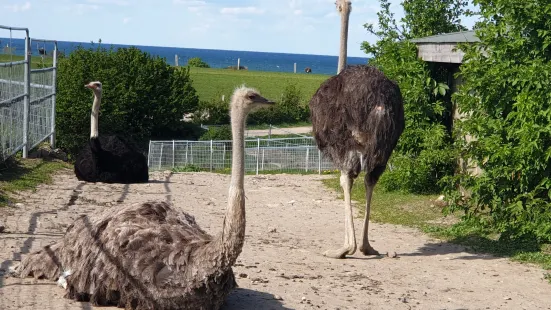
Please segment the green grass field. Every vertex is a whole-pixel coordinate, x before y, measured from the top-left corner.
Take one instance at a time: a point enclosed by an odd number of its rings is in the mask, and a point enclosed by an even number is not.
[[[266,97],[277,101],[281,96],[287,84],[293,84],[300,89],[304,100],[308,100],[315,92],[319,87],[322,82],[329,78],[329,75],[297,73],[263,72],[257,71],[221,69],[191,68],[191,75],[193,82],[193,86],[197,90],[200,100],[208,101],[214,99],[220,100],[223,94],[228,100],[235,87],[244,84],[257,89]]]
[[[31,67],[34,69],[38,68],[51,67],[53,64],[53,58],[50,56],[46,56],[43,61],[41,57],[39,56],[32,56],[31,61]],[[0,54],[0,63],[7,62],[15,61],[19,61],[24,59],[23,56],[12,55],[4,54]]]

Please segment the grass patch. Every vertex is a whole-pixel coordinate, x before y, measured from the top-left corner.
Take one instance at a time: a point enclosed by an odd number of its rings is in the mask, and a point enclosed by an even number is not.
[[[197,91],[199,98],[204,101],[219,100],[223,94],[228,101],[235,87],[244,83],[251,87],[255,87],[267,98],[275,100],[279,100],[286,85],[291,84],[295,85],[302,91],[303,100],[309,100],[322,83],[329,77],[329,75],[273,72],[222,69],[204,68],[198,68],[192,67],[190,73],[194,87]]]
[[[434,206],[434,201],[437,197],[433,195],[418,195],[395,192],[386,192],[376,188],[373,197],[371,212],[371,219],[376,222],[395,224],[418,228],[429,235],[452,243],[464,245],[470,247],[472,251],[479,253],[485,253],[501,257],[508,257],[515,261],[534,264],[538,265],[547,270],[551,270],[551,245],[537,243],[534,238],[528,238],[521,240],[504,240],[499,238],[499,234],[484,228],[480,225],[473,221],[458,221],[455,216],[448,217],[456,220],[454,224],[448,224],[442,212],[442,208]],[[358,178],[353,187],[352,194],[352,199],[358,202],[362,218],[365,204],[365,192],[362,173]],[[326,186],[339,192],[342,200],[342,189],[339,182],[339,174],[334,177],[323,181]],[[551,273],[545,277],[551,282]]]
[[[46,56],[45,55],[44,60],[39,56],[31,56],[31,68],[34,69],[40,68],[51,67],[53,66],[53,57],[51,56]],[[0,54],[0,62],[7,62],[24,60],[23,56],[4,54]]]
[[[54,172],[64,168],[70,168],[70,165],[64,162],[55,160],[31,159],[9,159],[5,162],[0,164],[0,207],[6,206],[11,199],[10,194],[20,191],[35,189],[37,185],[52,182],[52,176]]]

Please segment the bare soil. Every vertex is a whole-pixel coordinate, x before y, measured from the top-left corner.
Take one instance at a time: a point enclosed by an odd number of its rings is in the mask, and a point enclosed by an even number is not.
[[[325,250],[340,246],[344,238],[344,230],[342,203],[335,192],[327,190],[319,181],[327,176],[269,175],[270,176],[246,176],[247,216],[247,233],[244,249],[234,269],[240,288],[230,295],[223,309],[504,309],[551,309],[551,287],[543,277],[543,271],[539,268],[512,262],[507,259],[471,253],[463,247],[431,239],[417,230],[405,227],[375,223],[371,225],[371,244],[381,252],[397,252],[397,258],[381,257],[364,258],[360,252],[345,260],[328,259],[320,254]],[[195,216],[199,224],[213,235],[220,230],[225,209],[229,176],[206,173],[188,173],[184,174],[152,173],[150,184],[128,185],[89,184],[77,181],[69,170],[57,175],[53,185],[40,185],[35,192],[20,193],[21,204],[0,213],[0,222],[7,228],[0,236],[0,274],[27,254],[60,238],[68,225],[79,215],[92,213],[107,208],[117,208],[122,204],[138,202],[154,199],[168,199]],[[94,309],[87,303],[74,302],[63,298],[64,290],[50,281],[12,278],[0,275],[0,309]],[[359,218],[355,228],[359,234],[360,224]]]

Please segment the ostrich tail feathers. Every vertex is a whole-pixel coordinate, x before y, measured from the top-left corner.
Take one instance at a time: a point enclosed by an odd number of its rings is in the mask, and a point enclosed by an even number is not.
[[[37,279],[42,279],[57,280],[61,273],[60,244],[52,244],[54,245],[49,245],[36,252],[30,254],[22,260],[20,264],[13,270],[13,274],[22,278],[32,276]]]

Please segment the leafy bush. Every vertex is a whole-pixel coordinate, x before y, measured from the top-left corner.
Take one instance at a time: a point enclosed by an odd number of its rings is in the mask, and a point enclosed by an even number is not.
[[[59,146],[74,157],[90,136],[90,116],[92,100],[92,92],[83,86],[90,81],[99,80],[103,85],[103,95],[99,121],[99,134],[122,134],[131,138],[144,148],[150,138],[182,138],[198,134],[196,128],[181,121],[183,114],[194,111],[198,104],[198,98],[191,84],[188,69],[170,67],[163,59],[151,56],[135,48],[109,49],[98,47],[94,49],[78,48],[67,57],[61,59],[59,63],[56,129]]]
[[[208,68],[210,68],[210,66],[200,58],[199,57],[189,58],[187,65],[191,67]]]
[[[203,141],[216,140],[232,140],[232,134],[231,127],[228,125],[221,125],[223,126],[218,126],[216,127],[212,126],[198,139]]]
[[[284,88],[282,95],[281,100],[272,107],[259,110],[250,114],[247,119],[247,124],[270,124],[293,123],[309,120],[309,111],[307,103],[303,100],[301,90],[294,85],[290,84]],[[229,107],[229,102],[213,101],[204,101],[200,103],[197,112],[197,116],[194,121],[197,123],[216,124],[230,124]]]
[[[416,193],[428,193],[441,191],[442,187],[436,184],[441,178],[453,174],[456,163],[456,157],[452,146],[451,131],[452,107],[448,87],[445,83],[450,73],[439,65],[429,65],[418,58],[416,45],[407,40],[418,35],[430,35],[446,31],[463,29],[456,17],[463,13],[462,7],[456,7],[446,0],[433,1],[407,0],[402,3],[406,14],[399,28],[389,8],[390,4],[388,0],[380,0],[382,10],[378,13],[379,23],[377,30],[370,24],[365,25],[366,29],[379,38],[376,44],[363,43],[362,48],[365,52],[374,56],[369,62],[383,71],[387,77],[397,82],[403,94],[406,126],[389,162],[390,169],[382,175],[380,185],[383,189],[404,191]]]
[[[447,178],[447,196],[451,202],[450,211],[464,210],[467,218],[478,220],[486,226],[501,232],[502,238],[515,237],[533,238],[543,242],[551,242],[551,125],[551,35],[548,16],[551,6],[547,1],[535,1],[478,0],[481,18],[476,34],[481,42],[461,47],[466,53],[461,73],[464,83],[455,97],[460,111],[470,116],[458,125],[457,144],[465,158],[480,166],[483,171],[477,178],[466,173]],[[468,134],[476,140],[469,143],[464,138]]]

